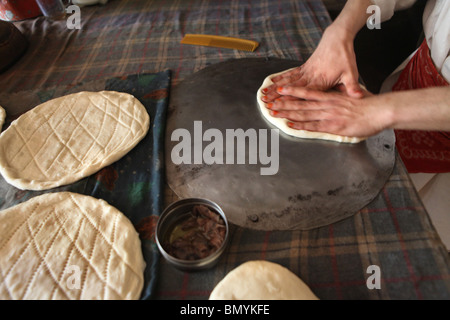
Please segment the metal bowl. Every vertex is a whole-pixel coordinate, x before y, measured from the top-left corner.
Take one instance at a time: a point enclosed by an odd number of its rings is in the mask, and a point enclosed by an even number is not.
[[[184,271],[195,271],[204,270],[213,267],[218,261],[225,249],[229,238],[229,228],[228,221],[223,211],[220,206],[210,200],[197,198],[187,198],[175,202],[167,207],[162,213],[157,223],[155,236],[157,245],[163,257],[172,265],[178,269]],[[163,244],[165,240],[170,234],[175,226],[183,220],[187,218],[195,205],[204,205],[220,215],[224,221],[226,229],[225,238],[220,248],[208,256],[207,257],[195,260],[185,260],[177,258],[171,255],[164,249]]]

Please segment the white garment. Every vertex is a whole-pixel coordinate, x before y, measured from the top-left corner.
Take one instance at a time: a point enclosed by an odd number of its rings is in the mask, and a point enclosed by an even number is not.
[[[450,0],[428,0],[423,15],[423,22],[424,34],[430,49],[431,57],[438,71],[449,83],[450,81]],[[379,6],[381,11],[381,20],[385,21],[391,18],[394,14],[395,10],[398,10],[407,8],[414,4],[415,0],[371,0],[373,4]],[[398,68],[397,72],[403,69],[406,63],[402,64],[403,68]],[[410,56],[407,61],[411,58]]]
[[[449,196],[450,188],[450,173],[441,173],[437,174],[423,173],[416,173],[414,174],[410,174],[411,179],[420,197],[422,202],[428,213],[435,228],[448,251],[450,251],[450,200]]]
[[[441,173],[437,174],[423,173],[409,174],[412,181],[430,217],[432,222],[445,245],[450,252],[450,197],[448,197],[450,190],[450,173]],[[436,68],[445,79],[450,82],[450,0],[428,0],[423,15],[423,25],[425,38],[430,49],[430,54]],[[391,18],[394,14],[395,10],[405,9],[413,4],[416,0],[371,0],[374,4],[379,6],[381,10],[381,20],[385,21]],[[397,80],[401,72],[415,53],[413,52],[384,82],[381,89],[381,93],[390,91]]]

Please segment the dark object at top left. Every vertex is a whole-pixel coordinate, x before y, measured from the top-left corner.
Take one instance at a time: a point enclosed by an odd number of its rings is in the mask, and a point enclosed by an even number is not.
[[[4,71],[13,65],[25,52],[28,46],[28,41],[20,31],[10,22],[0,21],[0,73]]]

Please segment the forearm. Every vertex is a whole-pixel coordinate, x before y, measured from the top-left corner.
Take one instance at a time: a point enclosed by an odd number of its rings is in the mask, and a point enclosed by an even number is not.
[[[427,130],[450,131],[450,87],[439,87],[435,88],[431,88],[415,90],[395,92],[390,93],[379,96],[380,107],[385,116],[384,120],[389,128],[409,130]]]
[[[367,8],[374,3],[369,0],[348,0],[344,7],[338,16],[335,20],[330,26],[333,29],[341,31],[347,35],[352,41],[360,30],[366,23],[369,16],[367,13]]]
[[[393,92],[384,94],[374,95],[367,92],[365,97],[357,99],[338,92],[325,92],[304,87],[287,86],[279,89],[280,94],[298,98],[298,100],[279,100],[268,106],[272,116],[290,120],[289,126],[294,129],[323,132],[347,136],[362,137],[367,137],[378,133],[385,129],[421,130],[428,131],[450,131],[450,87],[441,87]]]

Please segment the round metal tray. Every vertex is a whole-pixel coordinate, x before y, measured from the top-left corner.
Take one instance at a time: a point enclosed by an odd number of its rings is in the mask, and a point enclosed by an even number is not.
[[[268,75],[300,65],[297,61],[274,59],[247,58],[228,61],[207,67],[185,79],[172,89],[166,129],[166,173],[169,186],[181,198],[196,197],[207,198],[219,204],[227,214],[229,222],[244,227],[262,230],[310,229],[330,224],[355,214],[375,198],[391,174],[395,160],[395,136],[392,130],[388,130],[357,144],[349,144],[326,141],[294,138],[279,131],[279,168],[275,175],[261,175],[261,168],[268,167],[258,159],[257,164],[250,164],[248,148],[244,164],[238,164],[236,159],[233,164],[208,164],[200,157],[195,158],[194,149],[200,152],[212,143],[201,136],[209,129],[217,129],[222,133],[224,154],[230,151],[226,149],[226,129],[238,129],[256,131],[261,140],[260,129],[276,129],[261,116],[256,99],[256,92]],[[181,127],[191,136],[191,164],[186,163],[176,164],[177,160],[172,157],[172,152],[180,147],[181,139],[172,138],[172,133]],[[271,138],[269,134],[269,152]]]

